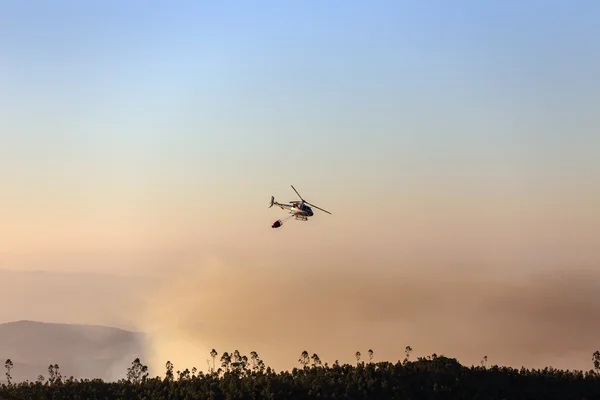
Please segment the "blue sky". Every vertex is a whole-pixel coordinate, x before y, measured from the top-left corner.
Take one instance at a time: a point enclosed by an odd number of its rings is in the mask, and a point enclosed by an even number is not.
[[[0,178],[11,191],[4,204],[60,204],[67,193],[73,201],[97,201],[97,205],[127,203],[131,209],[145,201],[169,204],[236,205],[245,198],[262,205],[275,190],[291,196],[290,183],[322,199],[323,205],[335,203],[340,213],[351,212],[350,203],[339,202],[352,196],[354,204],[370,206],[385,199],[416,195],[442,199],[452,193],[514,194],[539,201],[535,195],[597,196],[600,164],[596,155],[599,141],[600,67],[600,3],[593,1],[510,1],[496,2],[461,1],[287,2],[66,2],[7,1],[1,6],[0,121]]]

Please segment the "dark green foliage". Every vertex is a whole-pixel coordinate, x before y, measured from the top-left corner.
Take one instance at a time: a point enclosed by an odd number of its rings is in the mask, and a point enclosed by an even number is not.
[[[495,366],[464,367],[455,359],[435,354],[409,361],[408,357],[412,349],[407,347],[404,361],[372,363],[373,351],[368,350],[369,362],[361,361],[359,351],[355,355],[357,360],[356,365],[335,363],[331,366],[322,363],[318,355],[303,351],[298,360],[301,366],[290,371],[276,372],[266,366],[255,351],[248,357],[236,350],[232,353],[224,352],[221,358],[221,368],[204,373],[195,369],[178,371],[175,379],[172,362],[167,361],[165,377],[148,378],[148,368],[137,358],[127,370],[127,378],[116,382],[104,382],[98,379],[87,380],[62,379],[57,365],[50,365],[48,369],[50,376],[46,381],[41,377],[36,382],[12,383],[0,386],[0,399],[193,399],[424,399],[591,399],[600,398],[600,374],[595,371],[567,371],[550,368],[529,370]],[[600,353],[596,352],[592,358],[594,369],[600,362]],[[214,349],[210,354],[214,361],[217,355]],[[6,361],[7,371],[13,364]]]

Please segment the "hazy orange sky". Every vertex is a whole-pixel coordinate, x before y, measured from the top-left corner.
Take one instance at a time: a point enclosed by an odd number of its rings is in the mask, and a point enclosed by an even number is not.
[[[165,337],[154,344],[157,360],[169,353],[194,354],[181,341],[190,334],[190,346],[235,346],[260,347],[275,359],[318,347],[332,359],[373,347],[381,357],[399,358],[405,345],[414,343],[415,352],[448,352],[475,362],[485,350],[504,362],[571,362],[595,351],[590,322],[599,315],[594,299],[576,297],[599,289],[588,277],[599,269],[600,221],[600,113],[598,5],[544,2],[544,7],[511,1],[497,4],[455,4],[335,3],[269,4],[264,13],[247,4],[163,4],[143,11],[133,5],[52,3],[35,13],[19,2],[10,2],[0,17],[0,33],[12,39],[0,44],[5,60],[0,67],[0,269],[91,272],[161,278],[148,284],[108,279],[102,288],[128,304],[115,310],[69,287],[52,319],[67,322],[82,321],[163,330]],[[269,226],[286,212],[268,206],[271,194],[281,203],[296,199],[291,184],[309,201],[332,212],[332,216],[319,212],[308,222],[290,221],[279,230]],[[27,299],[44,284],[21,279],[9,286],[20,299],[0,316],[0,320],[50,316],[36,311]],[[251,318],[267,325],[271,332],[247,331]],[[564,305],[573,324],[562,322]],[[570,349],[559,337],[582,345]],[[220,267],[202,275],[213,261]],[[71,301],[89,310],[65,307]],[[537,273],[550,280],[539,283]]]

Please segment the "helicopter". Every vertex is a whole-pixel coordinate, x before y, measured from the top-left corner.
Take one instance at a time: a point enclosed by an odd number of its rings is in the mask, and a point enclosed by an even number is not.
[[[286,219],[292,218],[303,221],[308,221],[308,218],[313,216],[314,212],[310,206],[330,214],[332,213],[304,200],[292,184],[291,186],[296,193],[300,199],[300,201],[296,200],[289,202],[292,204],[285,204],[279,203],[275,201],[274,196],[271,196],[270,208],[274,205],[279,207],[284,210],[289,210],[290,216],[283,220],[279,219],[272,224],[272,228],[277,228],[281,226]]]

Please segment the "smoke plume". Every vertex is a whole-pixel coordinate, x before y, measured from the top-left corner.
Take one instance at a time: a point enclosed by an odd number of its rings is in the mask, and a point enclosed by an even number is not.
[[[318,354],[323,362],[355,362],[354,354],[359,350],[365,357],[369,348],[375,352],[374,360],[403,360],[405,346],[410,345],[414,350],[412,357],[435,354],[455,357],[465,365],[478,364],[485,355],[489,364],[536,367],[552,365],[559,368],[590,369],[592,352],[600,347],[597,337],[600,303],[595,295],[600,287],[599,274],[593,270],[575,269],[554,270],[525,275],[510,271],[470,268],[424,266],[411,268],[370,265],[365,268],[340,267],[323,265],[319,268],[287,265],[238,265],[214,263],[180,270],[175,277],[169,278],[148,302],[141,328],[149,334],[148,348],[152,371],[161,374],[167,359],[175,363],[175,370],[195,367],[206,370],[210,349],[215,348],[219,354],[216,358],[217,368],[222,353],[237,349],[244,353],[256,350],[266,364],[278,369],[294,368],[303,349]]]

